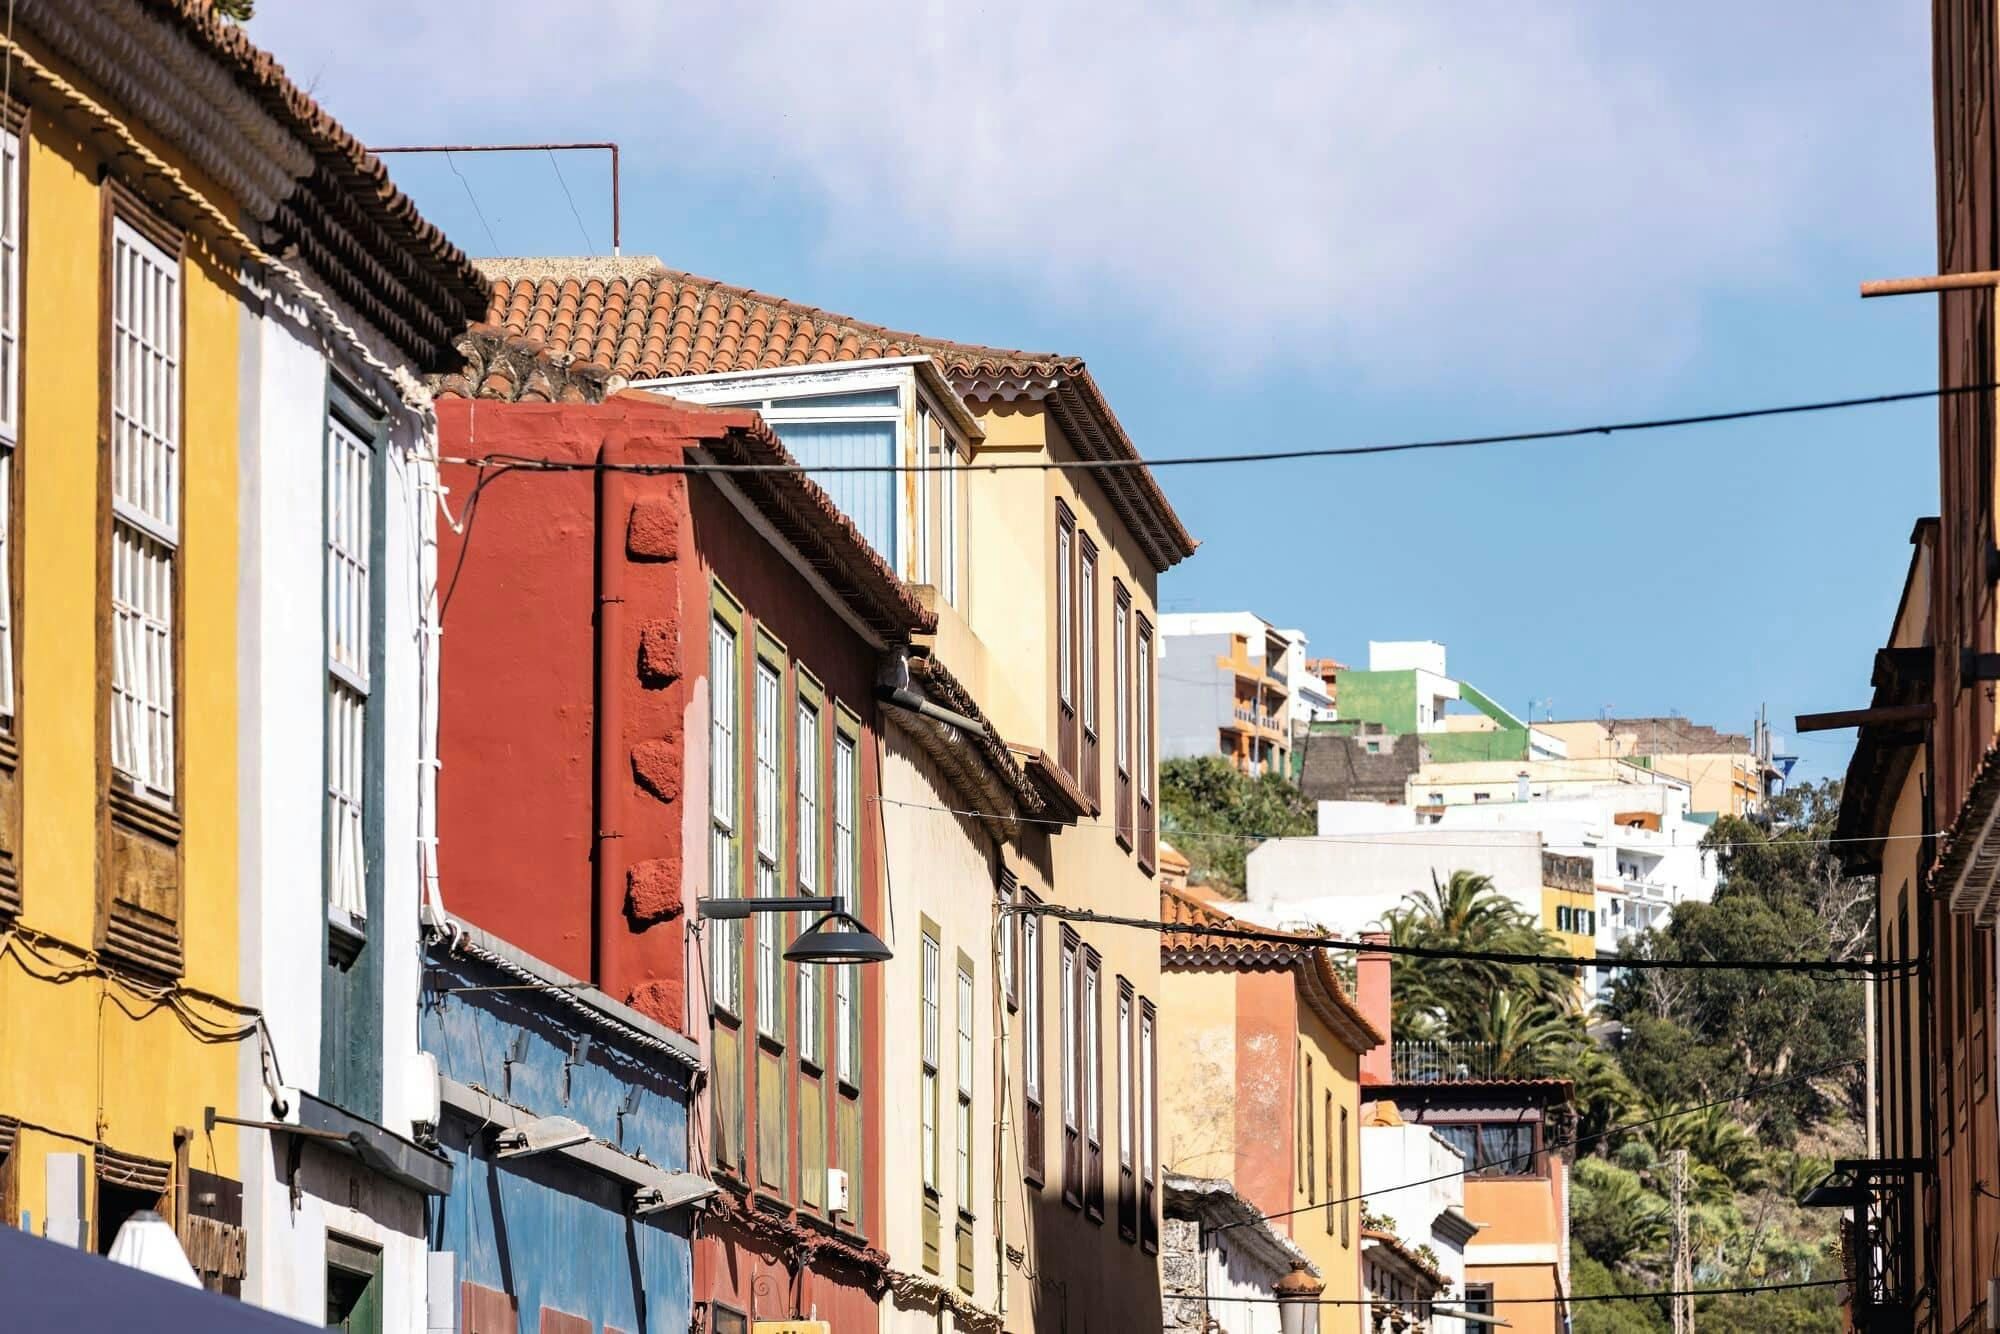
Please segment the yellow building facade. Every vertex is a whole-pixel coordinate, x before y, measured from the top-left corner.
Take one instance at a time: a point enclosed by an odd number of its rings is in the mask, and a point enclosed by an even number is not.
[[[239,1138],[227,1125],[204,1132],[204,1108],[236,1105],[238,1042],[255,1036],[238,996],[236,656],[239,285],[235,257],[171,220],[186,202],[161,188],[151,166],[58,90],[60,77],[108,110],[113,99],[23,39],[52,78],[15,77],[18,159],[19,316],[8,522],[13,706],[7,733],[13,815],[5,851],[15,867],[18,910],[3,926],[7,957],[0,967],[0,1116],[13,1126],[4,1179],[9,1222],[34,1228],[77,1226],[84,1244],[106,1249],[117,1224],[135,1206],[176,1214],[189,1167],[237,1178]],[[133,115],[126,128],[195,192],[230,215],[239,205]],[[136,590],[117,562],[136,559],[155,586]],[[123,471],[149,452],[151,476]]]

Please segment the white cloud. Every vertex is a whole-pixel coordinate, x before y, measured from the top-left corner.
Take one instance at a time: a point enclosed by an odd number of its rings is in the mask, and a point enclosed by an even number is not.
[[[1026,297],[1148,326],[1233,362],[1332,367],[1390,385],[1433,377],[1441,361],[1548,384],[1609,369],[1670,371],[1692,347],[1708,299],[1792,282],[1799,247],[1885,225],[1906,249],[1928,239],[1927,39],[1923,17],[1896,6],[1682,5],[1277,4],[1219,9],[1144,4],[723,7],[622,2],[587,11],[493,0],[474,6],[358,0],[332,34],[312,6],[268,6],[252,31],[308,81],[323,60],[321,91],[338,115],[383,131],[546,136],[619,124],[628,152],[797,185],[824,210],[827,243],[861,255],[918,253],[1017,283]],[[407,33],[402,49],[384,52],[386,32]]]

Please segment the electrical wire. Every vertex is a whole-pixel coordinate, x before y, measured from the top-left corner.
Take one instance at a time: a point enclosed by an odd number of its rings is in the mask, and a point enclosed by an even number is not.
[[[1795,1280],[1776,1284],[1710,1287],[1625,1293],[1573,1294],[1539,1297],[1509,1297],[1493,1295],[1483,1299],[1496,1305],[1564,1305],[1576,1302],[1651,1300],[1684,1296],[1692,1297],[1755,1294],[1769,1292],[1831,1287],[1847,1283],[1846,1279]],[[1258,1296],[1199,1293],[1165,1292],[1162,1297],[1175,1300],[1227,1301],[1258,1304],[1288,1304],[1322,1306],[1380,1305],[1431,1307],[1435,1314],[1454,1316],[1467,1309],[1461,1299],[1455,1302],[1451,1299],[1320,1298],[1309,1301]]]
[[[598,253],[593,241],[582,219],[562,173],[553,149],[545,149],[573,216],[586,244],[587,252],[593,255]]]
[[[451,153],[447,151],[444,155],[448,165],[463,187],[467,197],[487,236],[495,254],[501,253],[501,249],[490,225],[487,220],[467,179],[456,165]]]
[[[1413,829],[1404,834],[1394,831],[1372,834],[1343,835],[1246,833],[1231,831],[1161,831],[1175,840],[1190,839],[1236,840],[1254,844],[1275,841],[1373,846],[1436,847],[1455,849],[1517,850],[1521,844],[1475,841],[1451,841],[1429,836],[1426,830]],[[1139,825],[1100,821],[1068,821],[1052,817],[1014,816],[1016,822],[1060,828],[1093,829],[1128,835],[1138,831]],[[978,819],[995,819],[994,812],[907,801],[871,794],[866,800],[904,808]],[[1942,831],[1917,833],[1835,837],[1811,840],[1816,844],[1855,844],[1944,838]],[[1746,848],[1770,848],[1788,846],[1777,839],[1672,845],[1661,851],[1727,851]],[[1545,851],[1591,851],[1617,842],[1609,838],[1605,843],[1543,843]],[[1492,834],[1501,830],[1448,830],[1433,826],[1442,833]]]
[[[1229,927],[1110,915],[1048,903],[1021,903],[1002,907],[1002,913],[1029,914],[1085,924],[1128,927],[1166,934],[1203,936],[1254,943],[1320,948],[1423,959],[1566,968],[1601,966],[1620,970],[1753,971],[1772,973],[1825,973],[1861,976],[1863,980],[1875,980],[1919,967],[1917,960],[1830,959],[1826,960],[1733,960],[1618,956],[1614,959],[1502,952],[1451,947],[1368,942],[1248,927]]]
[[[948,469],[968,473],[1013,471],[1110,471],[1354,457],[1517,444],[1681,428],[1927,400],[2000,389],[2000,381],[1975,384],[1619,422],[1529,431],[1427,439],[1366,445],[1182,456],[963,463],[799,464],[755,463],[603,464],[593,460],[561,461],[500,454],[479,458],[447,458],[445,462],[475,465],[508,463],[540,471],[596,471],[604,468],[646,474],[701,474],[788,473],[815,474],[940,472]]]
[[[1863,1058],[1849,1058],[1807,1071],[1753,1084],[1727,1097],[1676,1108],[1644,1119],[1612,1125],[1605,1129],[1543,1144],[1540,1149],[1503,1159],[1509,1163],[1562,1149],[1575,1147],[1718,1107],[1729,1106],[1767,1091],[1810,1080],[1862,1063]],[[1218,1232],[1267,1221],[1311,1213],[1337,1205],[1366,1201],[1375,1196],[1467,1177],[1479,1169],[1469,1167],[1416,1180],[1398,1183],[1287,1210],[1262,1214],[1257,1218],[1216,1225],[1209,1231]],[[1438,1081],[1448,1087],[1451,1081]]]

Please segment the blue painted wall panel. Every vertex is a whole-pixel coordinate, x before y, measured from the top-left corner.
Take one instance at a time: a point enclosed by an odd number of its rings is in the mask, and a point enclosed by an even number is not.
[[[599,1330],[609,1325],[623,1331],[686,1331],[692,1312],[692,1263],[687,1212],[631,1218],[628,1187],[556,1154],[502,1161],[495,1157],[492,1130],[448,1110],[438,1136],[455,1169],[452,1194],[432,1207],[431,1248],[456,1254],[459,1277],[514,1296],[523,1331],[538,1331],[543,1307],[588,1317]],[[600,1139],[671,1171],[686,1168],[689,1092],[686,1068],[663,1054],[624,1043],[557,998],[531,989],[457,991],[467,987],[516,988],[519,980],[474,961],[433,952],[427,962],[419,1036],[444,1075],[539,1115],[563,1115],[583,1123]],[[592,1037],[584,1062],[564,1070],[575,1038]]]

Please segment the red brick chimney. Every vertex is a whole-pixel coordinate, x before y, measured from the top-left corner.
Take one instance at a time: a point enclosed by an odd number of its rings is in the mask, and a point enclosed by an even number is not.
[[[1356,1003],[1364,1017],[1385,1038],[1382,1044],[1361,1055],[1359,1075],[1362,1085],[1385,1084],[1393,1081],[1390,1035],[1391,1031],[1391,956],[1384,952],[1364,949],[1356,959]],[[1359,938],[1365,945],[1386,945],[1390,939],[1388,933],[1379,931],[1363,932]]]

